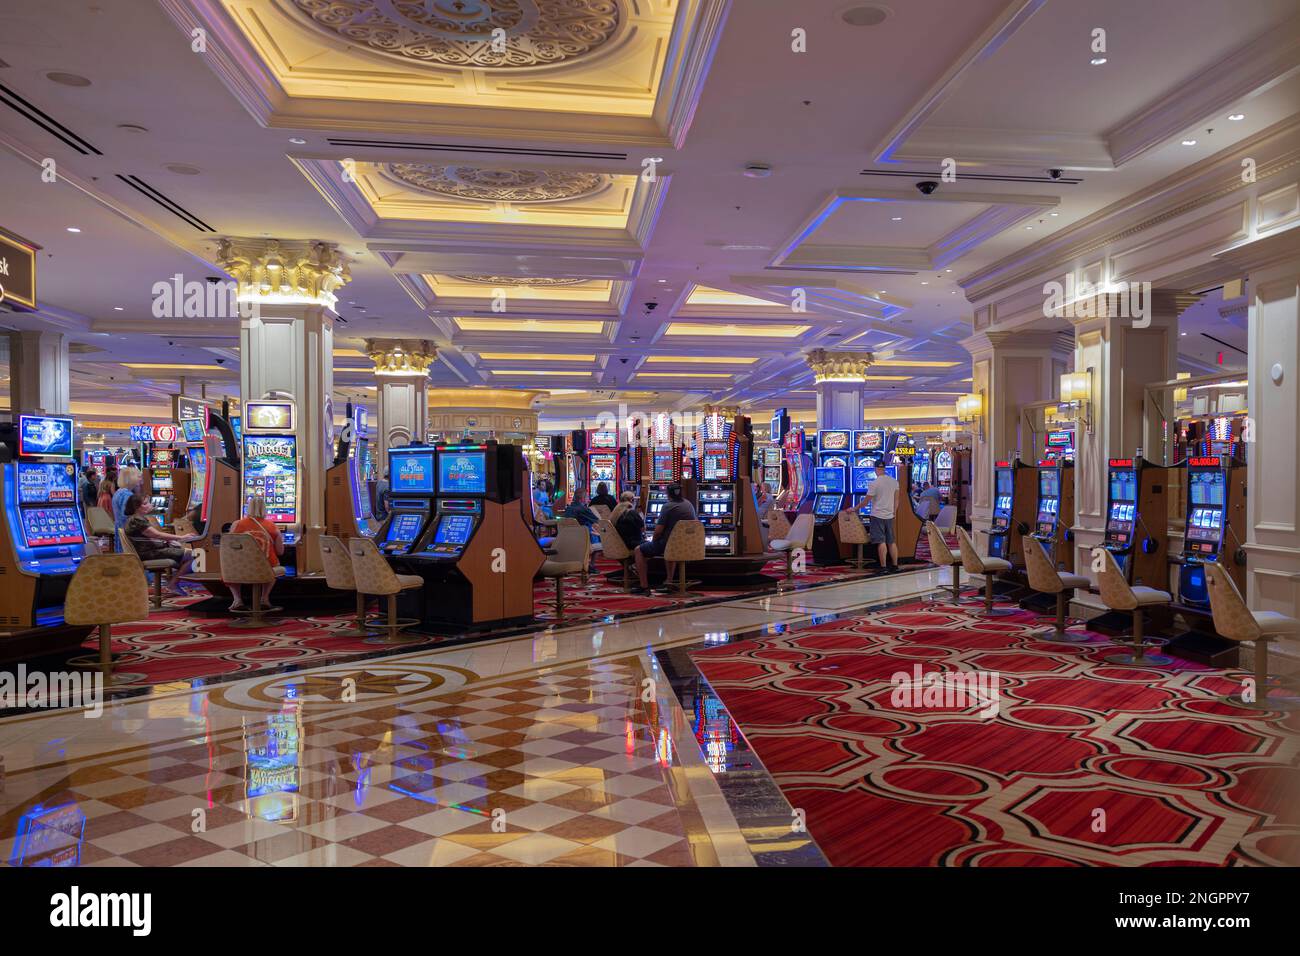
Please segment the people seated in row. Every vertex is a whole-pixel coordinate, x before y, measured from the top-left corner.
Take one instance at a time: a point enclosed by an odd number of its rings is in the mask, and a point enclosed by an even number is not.
[[[686,520],[697,521],[698,517],[694,506],[684,498],[682,486],[674,481],[667,487],[668,501],[660,513],[650,541],[643,542],[633,553],[640,586],[635,593],[650,594],[648,580],[648,559],[652,557],[662,557],[672,530],[678,521]],[[673,577],[674,568],[672,564],[666,564],[667,572],[662,591],[667,592],[673,590],[668,583]]]
[[[125,520],[123,527],[141,561],[168,560],[174,562],[164,594],[174,597],[182,595],[178,587],[178,580],[181,574],[188,572],[193,561],[193,553],[178,544],[193,541],[195,536],[178,535],[165,532],[148,518],[153,508],[149,499],[133,494],[127,498],[124,507]]]
[[[282,533],[277,525],[266,518],[265,498],[258,496],[248,498],[243,516],[230,527],[230,534],[247,534],[259,542],[263,548],[268,562],[272,567],[278,566],[285,549],[285,544]],[[269,594],[274,585],[274,581],[268,584],[253,586],[253,605],[265,611],[269,607]],[[250,610],[237,591],[229,611],[236,612]]]

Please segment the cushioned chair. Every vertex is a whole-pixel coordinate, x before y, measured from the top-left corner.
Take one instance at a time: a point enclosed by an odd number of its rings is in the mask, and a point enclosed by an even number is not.
[[[784,511],[774,508],[769,513],[767,520],[768,544],[768,550],[772,550],[770,544],[771,540],[785,540],[789,538],[791,525]]]
[[[591,509],[601,520],[609,520],[612,514],[611,510],[608,506],[601,504],[596,505],[592,505]]]
[[[322,566],[328,586],[332,589],[355,593],[356,611],[355,626],[347,630],[334,632],[337,636],[358,637],[372,636],[374,632],[367,627],[366,596],[357,589],[352,560],[345,544],[339,538],[332,536],[321,536],[318,540]]]
[[[666,564],[674,564],[678,579],[677,595],[685,595],[687,591],[687,563],[693,561],[701,561],[705,559],[706,554],[704,525],[699,521],[679,520],[674,525],[665,546],[663,559]]]
[[[590,539],[585,529],[573,519],[561,519],[562,525],[551,545],[550,553],[539,571],[540,576],[555,579],[555,610],[557,623],[564,621],[564,579],[567,575],[576,574],[586,577],[590,551]]]
[[[1038,592],[1055,596],[1055,623],[1050,639],[1065,642],[1085,642],[1089,640],[1087,633],[1071,632],[1066,631],[1067,602],[1077,588],[1087,589],[1091,584],[1086,576],[1062,572],[1054,567],[1045,547],[1035,538],[1025,534],[1023,541],[1028,579],[1031,588]]]
[[[623,591],[630,592],[630,570],[633,559],[633,552],[625,544],[615,528],[611,520],[601,520],[596,527],[601,546],[601,552],[604,557],[617,562],[621,565],[623,573]]]
[[[112,516],[101,508],[94,506],[86,509],[86,521],[87,529],[92,537],[99,539],[106,539],[108,548],[111,548],[115,533],[115,528]]]
[[[944,535],[950,535],[954,533],[956,528],[957,512],[956,506],[952,505],[944,505],[939,511],[934,521],[934,523]]]
[[[969,576],[980,575],[985,577],[984,600],[984,609],[980,614],[984,617],[998,617],[1011,615],[1017,612],[1015,608],[994,608],[993,603],[994,576],[1001,571],[1009,571],[1012,566],[1010,562],[1003,559],[979,554],[965,528],[957,527],[956,532],[964,570]]]
[[[64,621],[70,625],[93,625],[99,630],[99,656],[86,655],[68,659],[69,666],[102,670],[105,686],[143,681],[144,675],[114,671],[111,649],[111,624],[146,620],[150,614],[149,586],[140,560],[133,553],[87,555],[83,558],[69,582],[64,602]]]
[[[1268,646],[1275,639],[1300,635],[1300,620],[1272,611],[1252,611],[1246,604],[1228,572],[1220,564],[1207,562],[1204,566],[1215,628],[1220,635],[1231,640],[1254,643],[1255,701],[1244,701],[1241,694],[1234,694],[1223,699],[1237,706],[1266,711],[1291,711],[1300,708],[1300,698],[1269,693],[1285,686],[1280,679],[1271,678],[1268,673]]]
[[[592,545],[590,532],[575,519],[562,517],[557,520],[556,535],[550,546],[555,553],[563,553],[570,556],[581,550],[583,565],[580,574],[582,584],[584,588],[588,583],[589,570],[592,558]]]
[[[221,535],[220,548],[220,567],[222,580],[237,596],[244,585],[268,585],[284,574],[284,567],[271,564],[267,559],[263,545],[250,534],[228,534]],[[280,607],[259,608],[255,599],[248,603],[250,608],[233,613],[243,616],[244,620],[231,626],[253,628],[266,626],[265,614],[282,611]]]
[[[779,538],[774,536],[769,542],[769,551],[785,554],[786,580],[793,579],[793,556],[796,550],[810,550],[815,526],[815,517],[810,513],[804,513],[797,516],[785,537]]]
[[[866,528],[857,512],[853,510],[841,510],[836,517],[837,527],[840,542],[855,546],[855,556],[847,562],[858,569],[864,568],[866,562],[863,555],[864,546],[869,542],[869,536]]]
[[[960,576],[962,565],[962,557],[950,549],[936,522],[926,522],[925,527],[932,563],[938,566],[951,568],[952,579],[950,587],[952,596],[952,603],[959,604],[979,603],[977,599],[963,598],[961,591]]]
[[[118,534],[119,552],[134,557],[141,565],[144,571],[152,576],[152,591],[151,602],[153,610],[161,610],[163,606],[163,595],[162,591],[163,577],[175,568],[174,562],[168,559],[151,559],[147,561],[140,559],[138,553],[124,528],[118,528]]]
[[[417,618],[397,618],[397,598],[400,592],[424,587],[424,579],[419,576],[396,573],[370,537],[355,537],[347,539],[347,548],[351,559],[356,590],[363,600],[367,594],[386,598],[386,618],[373,617],[366,621],[366,627],[383,632],[365,639],[365,643],[398,644],[417,642],[423,640],[417,635],[403,634],[403,630],[419,623]]]
[[[1157,654],[1146,654],[1146,647],[1159,646],[1160,642],[1143,638],[1145,608],[1169,604],[1172,599],[1170,593],[1145,586],[1130,586],[1110,551],[1103,549],[1103,564],[1097,581],[1102,602],[1109,610],[1130,611],[1132,618],[1131,651],[1123,654],[1108,655],[1105,659],[1110,663],[1155,666],[1172,664],[1172,658]]]

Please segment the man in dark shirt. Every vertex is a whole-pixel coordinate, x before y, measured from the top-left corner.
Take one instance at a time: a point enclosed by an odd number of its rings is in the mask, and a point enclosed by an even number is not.
[[[619,503],[609,491],[608,484],[604,482],[599,482],[596,487],[596,493],[591,499],[591,506],[603,505],[612,511]]]
[[[669,484],[667,491],[669,500],[660,513],[655,526],[652,539],[642,544],[634,553],[641,593],[649,593],[647,559],[651,557],[662,557],[668,540],[673,528],[679,520],[698,520],[695,509],[683,496],[681,484]],[[672,579],[674,568],[668,563],[665,582]]]

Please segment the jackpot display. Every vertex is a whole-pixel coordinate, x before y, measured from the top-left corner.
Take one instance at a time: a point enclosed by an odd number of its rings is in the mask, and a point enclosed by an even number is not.
[[[701,481],[726,481],[733,480],[732,471],[731,444],[726,440],[718,440],[706,439],[703,443],[701,458],[701,473],[697,478]]]
[[[245,435],[243,442],[243,486],[244,498],[263,497],[266,503],[266,517],[275,523],[292,524],[297,522],[297,470],[296,437],[291,435],[281,436]]]
[[[438,456],[438,493],[444,495],[481,495],[487,492],[486,455],[483,451],[463,452],[442,451]]]
[[[20,415],[18,423],[18,455],[23,456],[52,457],[72,459],[73,455],[73,419],[41,416]]]
[[[84,544],[85,538],[80,518],[76,506],[77,479],[75,466],[71,463],[49,463],[17,462],[16,467],[17,490],[23,540],[28,548],[36,548],[77,544]]]

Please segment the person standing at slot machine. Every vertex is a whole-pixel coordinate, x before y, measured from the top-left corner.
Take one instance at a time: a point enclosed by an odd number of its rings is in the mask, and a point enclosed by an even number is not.
[[[249,534],[262,545],[268,562],[273,567],[278,566],[285,547],[283,536],[278,526],[267,519],[265,497],[255,496],[248,499],[244,515],[230,529],[231,534]],[[265,609],[269,607],[269,594],[274,585],[274,580],[270,584],[253,586],[253,599],[255,606]],[[236,593],[230,611],[235,612],[249,610],[242,600],[242,593]]]
[[[878,557],[881,570],[890,573],[899,571],[894,522],[900,495],[899,483],[886,473],[884,460],[878,460],[875,465],[876,478],[866,493],[871,500],[871,512],[869,520],[869,542],[878,545]]]

